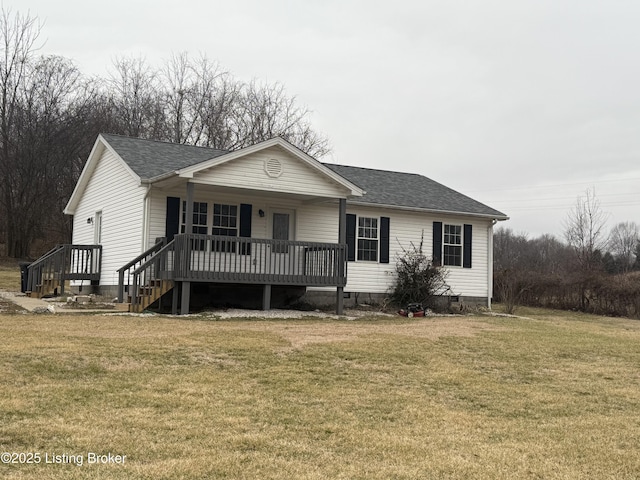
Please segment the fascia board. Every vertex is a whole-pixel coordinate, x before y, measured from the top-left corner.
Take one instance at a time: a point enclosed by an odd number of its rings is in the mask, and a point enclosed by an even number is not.
[[[434,213],[440,215],[462,216],[489,219],[494,219],[500,221],[504,221],[510,218],[507,216],[499,216],[488,214],[480,214],[468,212],[453,211],[421,208],[420,207],[404,206],[381,204],[348,200],[347,206],[348,205],[373,208],[382,208],[386,209],[407,211],[427,213]]]
[[[85,164],[68,202],[63,211],[64,214],[71,215],[75,215],[75,210],[80,199],[81,194],[84,190],[93,171],[97,163],[97,160],[105,148],[104,142],[100,134],[94,143],[94,144],[90,153],[87,161]]]

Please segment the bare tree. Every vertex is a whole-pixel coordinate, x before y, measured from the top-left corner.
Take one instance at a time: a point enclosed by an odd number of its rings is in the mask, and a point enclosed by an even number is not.
[[[128,136],[159,139],[163,139],[166,135],[164,117],[161,104],[157,74],[147,64],[143,58],[126,58],[122,57],[115,60],[114,65],[115,71],[107,81],[108,95],[118,129],[115,133],[120,133]]]
[[[322,156],[329,152],[328,139],[313,130],[308,120],[309,110],[297,104],[295,97],[289,97],[281,84],[260,84],[255,81],[244,83],[234,79],[217,64],[203,56],[193,61],[185,52],[171,57],[159,71],[151,69],[143,59],[118,59],[115,64],[116,72],[107,83],[107,94],[113,107],[111,117],[113,121],[112,131],[126,135],[231,150],[244,147],[275,137],[280,136],[312,156]]]
[[[593,189],[588,189],[583,196],[579,196],[574,207],[568,214],[564,222],[565,230],[565,237],[569,246],[573,249],[579,268],[583,271],[591,271],[598,268],[598,256],[606,246],[606,240],[604,230],[606,224],[607,216],[603,211]]]
[[[587,189],[584,196],[579,196],[574,207],[569,213],[565,221],[565,237],[572,250],[576,263],[576,267],[572,273],[576,276],[580,291],[580,306],[582,310],[586,310],[590,302],[588,285],[593,282],[593,277],[602,267],[602,252],[607,243],[604,232],[607,216],[602,210],[593,189]]]
[[[623,273],[631,270],[635,260],[635,256],[636,248],[640,239],[640,227],[634,222],[622,222],[613,227],[609,235],[608,245],[610,250],[617,260]]]
[[[36,44],[42,27],[37,19],[28,15],[14,14],[2,7],[0,14],[0,43],[2,50],[0,61],[0,147],[0,213],[5,237],[6,253],[10,256],[25,256],[21,238],[24,228],[20,223],[20,215],[15,216],[19,211],[20,205],[19,198],[22,192],[16,192],[15,184],[20,181],[20,173],[16,168],[19,163],[17,149],[16,136],[19,132],[15,120],[19,113],[23,84],[29,73],[31,62],[37,49]]]
[[[222,71],[218,64],[210,61],[204,55],[193,62],[186,53],[172,56],[165,66],[161,76],[164,82],[165,112],[170,132],[170,140],[176,143],[183,143],[210,146],[209,135],[212,118],[229,115],[232,110],[230,105],[226,105],[218,101],[218,96],[227,94],[226,81],[228,73]]]
[[[283,85],[277,83],[272,85],[259,85],[256,80],[244,85],[241,93],[239,118],[240,130],[239,135],[243,146],[250,145],[277,136],[281,137],[313,156],[322,156],[329,152],[328,140],[312,130],[307,120],[310,113],[308,109],[296,105],[295,97],[288,97],[285,93]]]
[[[533,280],[531,273],[532,264],[528,240],[525,235],[516,235],[511,229],[499,228],[494,233],[494,282],[497,298],[505,305],[506,313],[513,314],[520,303],[523,296],[531,287]]]
[[[176,55],[159,70],[151,67],[142,58],[119,58],[114,63],[115,70],[108,79],[89,80],[81,74],[72,62],[62,57],[37,55],[41,23],[35,18],[1,9],[0,14],[0,177],[0,231],[7,255],[15,257],[28,257],[37,239],[40,251],[54,244],[68,242],[70,235],[70,221],[61,212],[73,189],[97,134],[103,132],[232,150],[279,135],[312,155],[320,155],[328,151],[327,140],[312,129],[308,120],[308,110],[297,105],[294,98],[287,96],[282,86],[249,84],[238,81],[204,56],[194,61],[185,54]]]
[[[27,256],[31,243],[37,238],[47,237],[59,241],[64,239],[57,234],[51,235],[52,231],[60,233],[65,231],[65,220],[61,212],[69,194],[69,177],[78,178],[72,160],[80,154],[77,148],[86,153],[81,137],[87,135],[84,125],[86,118],[76,115],[91,98],[88,86],[75,66],[68,60],[61,57],[41,57],[33,62],[29,72],[20,88],[19,102],[13,121],[16,131],[13,138],[14,145],[11,184],[13,207],[12,215],[17,217],[13,221],[19,240],[12,250],[15,256]]]

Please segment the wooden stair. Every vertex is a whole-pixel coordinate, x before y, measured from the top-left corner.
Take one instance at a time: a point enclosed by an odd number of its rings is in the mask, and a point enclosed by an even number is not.
[[[141,313],[152,304],[169,291],[175,286],[173,280],[157,280],[153,280],[147,285],[139,287],[137,295],[137,303],[134,305],[131,301],[131,296],[129,296],[129,300],[130,304],[129,311],[136,313]]]
[[[62,284],[59,278],[55,278],[58,276],[51,277],[53,278],[42,279],[40,284],[36,285],[36,291],[29,291],[25,292],[28,297],[41,299],[42,298],[49,295],[56,295],[60,293]]]
[[[27,277],[26,285],[23,285],[25,293],[29,296],[35,298],[40,298],[50,295],[63,295],[66,288],[70,286],[70,281],[74,280],[96,282],[100,280],[102,246],[96,245],[60,244],[27,266]]]

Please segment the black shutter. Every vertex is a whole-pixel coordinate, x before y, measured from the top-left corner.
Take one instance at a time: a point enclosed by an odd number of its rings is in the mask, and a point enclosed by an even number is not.
[[[174,235],[179,233],[180,219],[180,209],[181,205],[180,198],[174,197],[167,197],[166,208],[166,223],[165,234],[168,243],[174,239]]]
[[[252,209],[252,204],[241,204],[240,208],[239,237],[251,237],[251,231]]]
[[[356,215],[352,214],[346,214],[346,239],[347,243],[348,251],[347,257],[348,261],[355,261],[356,255]]]
[[[252,209],[252,204],[241,204],[240,207],[239,234],[240,237],[246,237],[251,238]],[[243,244],[241,254],[244,255],[250,255],[250,244]]]
[[[442,222],[433,222],[433,241],[432,260],[434,265],[438,266],[442,266]]]
[[[390,217],[380,217],[380,263],[389,263],[390,224]]]
[[[463,268],[472,268],[472,225],[468,224],[464,224],[464,235],[463,242],[464,246],[463,251]]]

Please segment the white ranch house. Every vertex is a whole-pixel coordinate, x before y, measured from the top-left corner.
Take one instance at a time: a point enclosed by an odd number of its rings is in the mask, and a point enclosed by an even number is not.
[[[189,313],[192,293],[213,285],[227,285],[226,292],[245,291],[258,296],[263,309],[269,309],[276,289],[292,289],[312,302],[322,297],[334,300],[339,313],[345,303],[386,295],[393,282],[396,256],[424,235],[426,251],[448,270],[447,281],[456,300],[489,306],[492,293],[492,247],[493,225],[508,216],[421,175],[321,163],[279,137],[233,152],[104,134],[98,137],[64,213],[73,215],[73,244],[59,247],[44,258],[60,257],[65,273],[41,259],[29,268],[30,290],[44,294],[46,287],[63,289],[66,279],[74,290],[90,286],[101,293],[118,295],[121,302],[131,302],[131,310],[140,311],[163,296],[163,302],[171,302],[173,312]],[[57,271],[65,277],[54,281]]]

